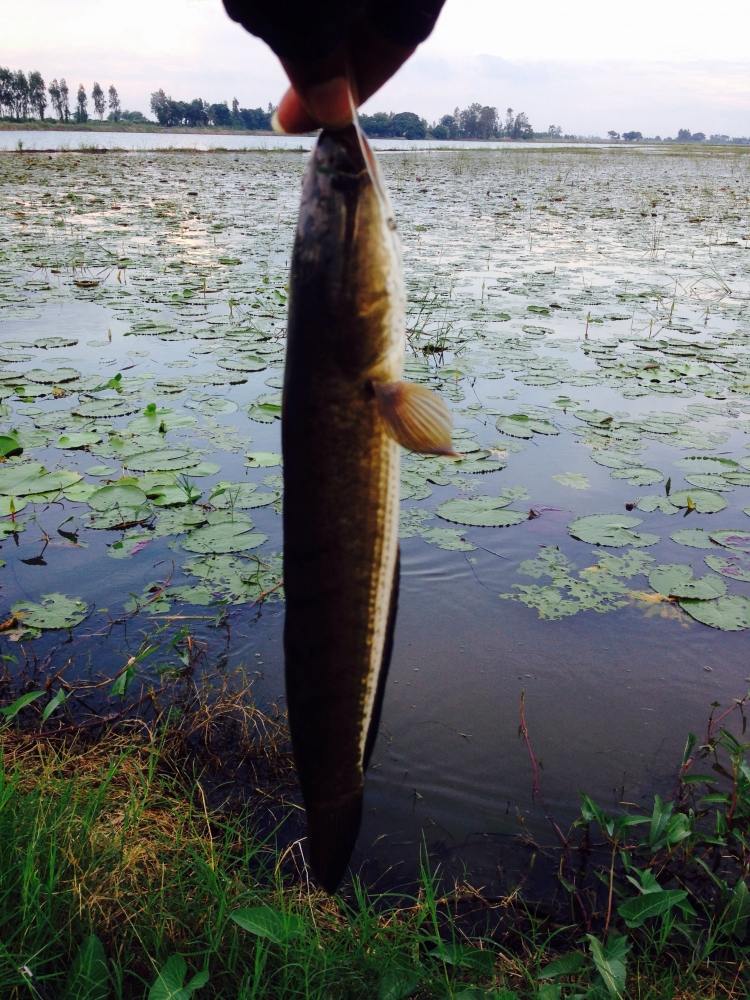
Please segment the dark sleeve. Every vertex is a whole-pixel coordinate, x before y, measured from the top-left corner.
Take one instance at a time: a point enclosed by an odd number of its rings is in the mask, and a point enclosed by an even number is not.
[[[278,55],[291,58],[306,56],[314,57],[325,55],[346,39],[355,24],[367,22],[389,40],[406,47],[414,47],[428,37],[432,30],[445,0],[222,0],[230,17],[267,42]]]

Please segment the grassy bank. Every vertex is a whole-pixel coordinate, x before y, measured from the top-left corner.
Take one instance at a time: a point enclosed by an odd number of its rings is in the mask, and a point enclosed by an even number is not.
[[[334,900],[316,891],[308,880],[298,843],[285,824],[299,824],[299,813],[286,797],[291,778],[282,723],[253,711],[238,720],[230,709],[187,720],[168,717],[152,730],[134,723],[94,736],[59,726],[56,735],[42,734],[40,699],[0,731],[0,995],[9,998],[190,998],[433,998],[523,1000],[647,998],[745,998],[749,982],[746,952],[750,907],[747,882],[750,865],[750,749],[724,726],[741,719],[743,703],[711,721],[703,745],[689,740],[674,802],[656,800],[649,816],[608,816],[584,796],[579,822],[561,840],[557,907],[533,905],[514,889],[503,899],[489,899],[468,885],[445,886],[427,861],[411,898],[369,895],[356,881]],[[245,783],[250,792],[243,804],[228,805],[209,776],[221,747],[221,731],[233,714],[231,738],[236,756],[252,761]]]
[[[142,133],[146,132],[180,134],[253,135],[274,135],[271,130],[250,130],[234,128],[224,128],[212,126],[196,127],[177,126],[177,127],[162,126],[154,122],[134,122],[88,121],[80,123],[74,122],[63,123],[49,119],[42,120],[34,119],[18,122],[7,120],[0,120],[0,131],[92,132],[105,132]]]

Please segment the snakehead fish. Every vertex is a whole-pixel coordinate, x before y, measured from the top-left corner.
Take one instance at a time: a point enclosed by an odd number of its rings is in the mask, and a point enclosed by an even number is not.
[[[364,772],[374,743],[393,638],[398,586],[399,443],[416,451],[452,454],[450,417],[444,402],[429,390],[401,381],[405,341],[405,302],[397,233],[376,161],[356,124],[342,131],[322,131],[306,171],[292,260],[282,418],[286,693],[294,753],[306,808],[311,866],[322,886],[333,892],[343,875],[360,828]]]

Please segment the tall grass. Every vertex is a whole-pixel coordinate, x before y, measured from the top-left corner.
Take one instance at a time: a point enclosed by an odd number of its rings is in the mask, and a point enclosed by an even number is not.
[[[298,843],[286,825],[293,810],[261,808],[264,796],[237,807],[210,807],[208,791],[183,740],[166,724],[154,733],[132,726],[95,740],[52,738],[4,727],[0,740],[0,996],[100,1000],[107,998],[301,998],[402,1000],[407,997],[504,1000],[744,998],[748,987],[747,947],[750,912],[747,883],[750,866],[750,774],[746,744],[719,727],[701,747],[690,741],[680,771],[680,791],[671,803],[655,799],[650,815],[607,815],[587,797],[560,860],[561,891],[570,898],[568,913],[535,906],[513,893],[503,899],[488,899],[470,885],[445,886],[426,856],[411,896],[373,895],[355,880],[343,896],[330,899],[310,885]],[[593,847],[610,852],[601,867],[572,863]],[[717,764],[711,774],[698,773],[700,760]]]

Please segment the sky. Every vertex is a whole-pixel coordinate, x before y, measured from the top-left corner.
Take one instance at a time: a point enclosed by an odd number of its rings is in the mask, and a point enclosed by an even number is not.
[[[537,131],[553,123],[572,135],[604,135],[609,130],[639,130],[645,135],[673,136],[682,127],[711,134],[750,135],[750,3],[744,0],[630,0],[629,4],[606,4],[598,0],[542,0],[508,3],[498,0],[448,0],[435,30],[403,69],[366,105],[365,111],[415,111],[431,121],[473,101],[525,111]],[[34,0],[26,6],[0,0],[0,66],[39,70],[47,81],[64,75],[73,93],[81,81],[89,92],[93,81],[117,86],[124,108],[149,112],[149,94],[160,87],[176,99],[239,100],[242,106],[264,106],[279,99],[284,88],[284,75],[268,47],[228,19],[219,0],[130,0],[123,4],[105,0]]]

